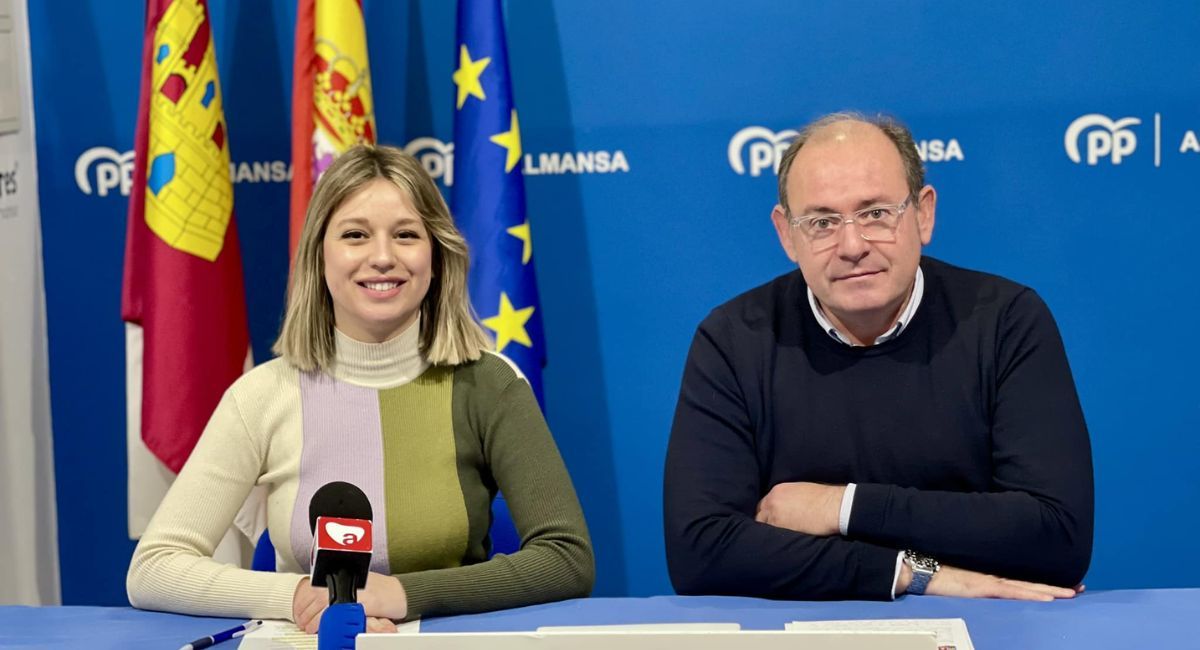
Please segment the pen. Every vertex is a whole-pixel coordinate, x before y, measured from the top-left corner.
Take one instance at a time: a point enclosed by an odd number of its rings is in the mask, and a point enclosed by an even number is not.
[[[180,650],[200,650],[233,638],[239,637],[255,629],[263,624],[263,620],[251,620],[241,625],[215,634],[210,636],[203,637],[181,647]]]

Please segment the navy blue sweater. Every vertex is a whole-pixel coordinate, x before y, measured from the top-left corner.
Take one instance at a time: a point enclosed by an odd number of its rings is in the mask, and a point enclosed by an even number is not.
[[[666,460],[664,495],[665,540],[670,578],[680,594],[724,594],[797,599],[890,599],[898,549],[914,549],[954,566],[1014,578],[1067,586],[1080,582],[1090,562],[1093,530],[1093,480],[1089,438],[1059,333],[1048,308],[1032,290],[998,277],[961,269],[927,257],[922,260],[926,292],[913,319],[898,338],[872,347],[850,347],[833,340],[816,322],[806,298],[806,284],[797,270],[717,307],[698,328],[686,364]],[[753,521],[757,502],[777,483],[798,481],[858,485],[846,536],[815,537]]]

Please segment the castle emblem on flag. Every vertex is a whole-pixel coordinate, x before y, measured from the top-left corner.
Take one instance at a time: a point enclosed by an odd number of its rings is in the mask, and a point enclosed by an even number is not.
[[[150,122],[145,222],[152,232],[173,248],[209,261],[214,261],[221,252],[232,213],[233,199],[229,174],[230,164],[217,71],[206,10],[202,3],[172,2],[155,31],[152,81],[152,118]]]

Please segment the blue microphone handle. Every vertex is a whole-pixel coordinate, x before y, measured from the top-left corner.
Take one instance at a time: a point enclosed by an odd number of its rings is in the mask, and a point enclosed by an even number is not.
[[[329,606],[322,614],[318,630],[318,650],[354,650],[356,636],[366,631],[366,622],[365,611],[360,603],[341,603]]]

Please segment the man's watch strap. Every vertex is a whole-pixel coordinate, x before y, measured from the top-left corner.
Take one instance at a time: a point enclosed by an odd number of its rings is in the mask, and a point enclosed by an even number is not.
[[[912,571],[912,579],[905,593],[919,595],[924,594],[930,581],[940,568],[939,561],[929,556],[923,555],[912,550],[905,550],[904,561]]]

